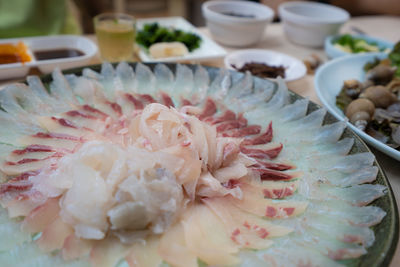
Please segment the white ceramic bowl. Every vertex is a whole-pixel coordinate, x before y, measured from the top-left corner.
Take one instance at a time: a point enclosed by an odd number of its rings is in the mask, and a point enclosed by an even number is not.
[[[206,21],[206,24],[213,38],[218,42],[227,46],[240,47],[244,47],[252,45],[258,42],[263,36],[266,26],[274,18],[274,11],[265,5],[247,1],[208,1],[202,4],[203,15]],[[227,15],[228,14],[250,15],[254,17],[242,17]]]
[[[296,2],[290,2],[284,3],[279,6],[279,14],[283,24],[284,31],[287,37],[291,42],[302,45],[313,47],[321,47],[324,45],[324,41],[327,36],[336,34],[342,24],[346,22],[350,17],[348,12],[343,9],[331,5],[311,2],[294,1]]]
[[[233,65],[240,69],[244,64],[252,62],[261,63],[266,64],[272,66],[281,66],[285,67],[285,81],[291,81],[296,80],[303,77],[306,73],[306,68],[302,61],[285,54],[269,50],[257,49],[246,49],[230,53],[226,56],[224,61],[225,67],[232,70],[237,70],[231,66]]]

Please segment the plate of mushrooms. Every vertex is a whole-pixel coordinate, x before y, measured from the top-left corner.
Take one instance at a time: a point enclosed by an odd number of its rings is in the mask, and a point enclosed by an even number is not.
[[[330,61],[317,70],[315,78],[315,86],[317,94],[324,106],[337,118],[348,122],[348,126],[368,143],[384,153],[400,161],[400,49],[400,45],[396,45],[394,49],[389,55],[385,53],[373,53],[353,55],[343,57]]]

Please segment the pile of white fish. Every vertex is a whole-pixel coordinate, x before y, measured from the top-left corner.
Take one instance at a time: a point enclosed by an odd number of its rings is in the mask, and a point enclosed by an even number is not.
[[[39,169],[57,174],[57,168],[63,166],[62,172],[73,175],[74,171],[72,164],[78,166],[81,159],[65,159],[66,165],[56,165],[67,154],[77,154],[82,159],[93,160],[90,154],[97,149],[97,142],[86,150],[76,151],[76,144],[86,143],[86,139],[76,135],[76,125],[88,131],[92,139],[100,142],[124,144],[131,142],[126,136],[130,125],[123,125],[130,116],[155,101],[185,113],[197,114],[200,119],[203,113],[215,118],[223,117],[227,110],[240,115],[247,125],[261,125],[256,133],[235,136],[231,127],[224,132],[226,138],[236,137],[245,139],[250,135],[259,134],[273,126],[273,143],[282,145],[268,147],[272,151],[279,151],[266,161],[260,161],[271,166],[262,182],[265,197],[274,205],[289,203],[305,203],[300,212],[286,211],[287,216],[278,216],[267,214],[263,219],[290,230],[281,235],[272,236],[268,245],[256,250],[240,249],[236,256],[240,259],[236,264],[240,266],[342,266],[337,260],[357,258],[367,253],[368,248],[374,244],[375,236],[370,227],[380,223],[386,214],[381,208],[369,204],[386,193],[386,187],[374,183],[379,169],[374,164],[374,156],[370,153],[349,154],[354,144],[353,138],[341,138],[346,126],[344,122],[323,125],[326,112],[323,108],[307,114],[310,102],[306,99],[299,99],[292,103],[290,93],[284,83],[279,79],[277,88],[272,83],[256,81],[249,73],[235,76],[223,69],[211,76],[205,67],[198,66],[192,69],[184,65],[176,65],[175,71],[162,64],[155,65],[153,70],[147,66],[139,63],[134,68],[122,62],[115,69],[110,63],[103,63],[100,74],[88,68],[84,69],[81,76],[72,74],[64,75],[58,70],[53,71],[53,81],[49,83],[49,92],[37,76],[27,77],[28,85],[20,84],[11,85],[0,92],[0,165],[1,173],[0,202],[4,208],[0,208],[0,266],[72,266],[103,265],[101,253],[107,250],[123,257],[114,262],[121,266],[128,264],[134,266],[136,260],[147,266],[179,266],[180,256],[185,259],[185,250],[175,255],[176,261],[166,258],[153,260],[140,261],[140,256],[133,261],[126,253],[119,254],[117,250],[124,250],[125,235],[107,247],[92,249],[80,258],[56,252],[74,245],[66,239],[52,238],[59,234],[67,237],[72,230],[89,239],[103,238],[107,229],[101,226],[103,232],[83,227],[69,215],[61,215],[63,221],[73,220],[74,230],[57,227],[44,233],[43,228],[26,222],[32,219],[32,212],[41,207],[41,196],[32,194],[31,187]],[[53,202],[45,207],[57,213],[69,201],[75,205],[71,209],[80,205],[73,195],[69,199],[65,196],[58,202]],[[112,149],[98,151],[105,157],[96,158],[96,165],[107,165],[113,158],[103,153],[123,153]],[[218,204],[212,203],[212,195],[204,195],[203,206],[210,206],[218,214]],[[230,190],[236,186],[220,182],[217,187],[236,197],[241,198]],[[94,198],[99,197],[91,193],[91,186],[82,182],[80,192]],[[200,261],[213,264],[212,256],[191,251],[196,255],[206,255]],[[182,193],[172,189],[176,203],[182,203]],[[205,212],[203,208],[199,208],[196,215],[186,217],[185,223]],[[206,114],[211,100],[215,105],[215,113]],[[292,166],[282,168],[285,178],[277,179],[279,166]],[[59,191],[51,191],[45,200],[60,196]],[[61,183],[65,180],[59,172],[58,188],[70,185]],[[189,201],[202,201],[189,194],[190,190],[185,188]],[[160,224],[161,230],[152,231],[161,235],[169,224]],[[88,125],[89,117],[103,118]],[[141,148],[146,149],[147,142],[152,140],[143,139]],[[33,187],[39,191],[43,183],[34,183]],[[109,128],[120,135],[107,135]],[[231,238],[235,242],[235,236],[240,232],[233,231]],[[149,241],[144,247],[153,245],[154,241]],[[284,192],[271,190],[284,188]],[[37,158],[27,158],[27,153]],[[61,124],[63,130],[57,133]],[[182,186],[173,184],[173,188]],[[144,240],[148,237],[139,236]]]

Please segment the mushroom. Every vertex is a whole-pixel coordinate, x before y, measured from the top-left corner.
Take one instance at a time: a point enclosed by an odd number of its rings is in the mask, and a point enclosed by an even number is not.
[[[368,88],[361,94],[360,93],[360,98],[366,98],[372,101],[375,106],[375,107],[382,108],[386,108],[392,104],[397,100],[397,97],[392,93],[386,88],[386,87],[378,85],[380,86],[372,86]]]
[[[367,79],[372,81],[377,85],[385,85],[391,81],[392,80],[396,70],[396,67],[392,67],[387,65],[381,64],[378,65],[367,72],[366,77]]]
[[[368,99],[363,98],[359,98],[359,99],[354,100],[347,106],[346,111],[346,115],[350,120],[351,124],[352,123],[358,128],[364,131],[365,130],[367,125],[374,113],[375,109],[373,102]]]

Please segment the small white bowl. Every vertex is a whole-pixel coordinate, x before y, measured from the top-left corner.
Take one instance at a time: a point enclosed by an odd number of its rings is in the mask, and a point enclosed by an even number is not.
[[[284,31],[288,39],[293,43],[313,47],[323,47],[325,38],[330,35],[335,35],[338,31],[341,25],[345,23],[350,17],[349,13],[343,9],[331,5],[312,2],[307,2],[298,1],[294,2],[290,2],[284,3],[279,6],[279,15],[283,22]]]
[[[213,38],[218,42],[224,45],[236,47],[244,47],[252,45],[258,42],[263,36],[266,27],[269,22],[271,22],[274,16],[274,11],[270,8],[264,5],[247,1],[210,1],[203,3],[202,8],[203,15],[206,21],[206,24]],[[228,15],[229,14],[249,15],[254,17],[243,17]]]
[[[224,61],[226,68],[237,71],[232,65],[236,66],[237,68],[241,68],[244,64],[252,62],[260,63],[265,64],[272,66],[281,66],[285,67],[285,81],[291,81],[299,79],[303,77],[306,73],[306,68],[302,61],[288,55],[281,53],[269,50],[257,49],[247,49],[245,50],[241,50],[231,53],[226,56]]]

